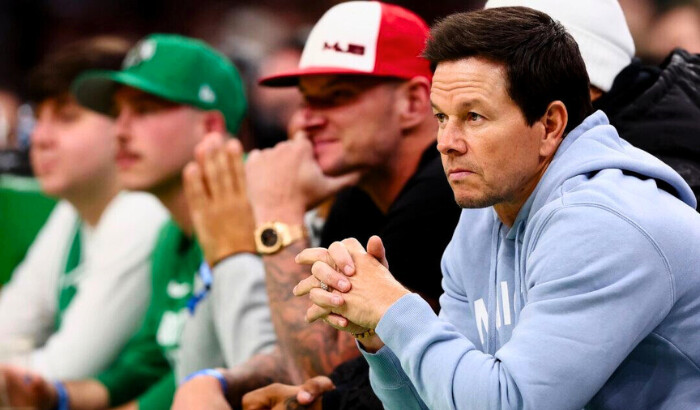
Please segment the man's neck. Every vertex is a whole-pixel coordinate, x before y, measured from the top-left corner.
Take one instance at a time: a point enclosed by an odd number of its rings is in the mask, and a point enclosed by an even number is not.
[[[193,224],[190,215],[184,191],[184,188],[181,179],[170,184],[160,187],[152,192],[169,212],[173,220],[184,233],[188,236],[193,236]]]
[[[432,134],[429,139],[419,134],[404,138],[397,148],[396,154],[386,162],[386,166],[369,172],[363,177],[358,186],[367,193],[381,211],[386,214],[406,184],[415,173],[426,149],[435,142]]]
[[[537,173],[515,193],[513,201],[505,201],[494,205],[494,209],[502,223],[510,228],[512,227],[520,211],[534,191],[540,181],[543,177],[551,162],[552,158],[550,158],[545,162],[543,163]]]
[[[75,207],[82,220],[90,226],[94,227],[98,224],[101,217],[106,208],[119,192],[120,189],[118,184],[116,178],[106,178],[107,184],[101,181],[93,187],[89,191],[66,195],[65,199]]]

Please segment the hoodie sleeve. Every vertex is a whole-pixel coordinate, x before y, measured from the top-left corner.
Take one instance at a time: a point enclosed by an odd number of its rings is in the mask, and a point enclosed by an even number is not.
[[[561,207],[548,216],[533,233],[525,263],[526,306],[516,315],[518,321],[511,338],[493,355],[483,353],[471,342],[479,339],[461,329],[467,319],[468,306],[450,301],[449,293],[460,291],[446,288],[446,295],[441,300],[444,320],[437,318],[426,304],[415,295],[404,296],[387,311],[375,330],[397,358],[395,368],[402,371],[414,387],[428,408],[451,409],[534,409],[545,408],[580,409],[591,399],[637,344],[655,328],[669,311],[674,301],[672,278],[665,258],[654,241],[641,227],[614,211],[597,206]],[[400,400],[391,389],[380,389],[376,392],[389,409]],[[372,371],[373,386],[380,386],[380,372]],[[445,271],[445,278],[451,278],[468,272]],[[445,286],[459,285],[459,281],[444,280]],[[377,365],[370,361],[373,370]],[[391,360],[381,362],[386,366]]]

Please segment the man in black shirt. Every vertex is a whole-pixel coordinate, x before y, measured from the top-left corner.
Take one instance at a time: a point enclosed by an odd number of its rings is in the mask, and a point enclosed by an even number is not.
[[[365,239],[376,233],[383,238],[393,269],[403,282],[436,306],[441,291],[440,259],[460,215],[445,177],[435,145],[437,125],[432,115],[429,98],[431,71],[427,61],[419,57],[429,29],[418,16],[400,7],[376,2],[347,2],[331,8],[315,26],[306,44],[299,70],[262,79],[261,83],[272,86],[298,86],[305,101],[293,119],[294,138],[267,150],[250,152],[245,168],[247,189],[257,227],[257,250],[264,256],[269,300],[279,344],[277,350],[217,375],[229,389],[225,392],[211,371],[184,384],[177,393],[174,408],[212,408],[223,406],[224,396],[236,407],[243,392],[275,382],[298,384],[313,376],[330,374],[338,365],[358,356],[354,339],[321,323],[308,324],[302,319],[308,303],[292,296],[292,287],[309,274],[309,269],[293,262],[296,254],[310,245],[302,229],[304,212],[329,196],[339,192],[322,233],[322,247],[353,235]],[[371,397],[360,405],[382,407],[372,395],[366,365],[361,360],[348,362],[333,378],[339,388],[324,395],[323,404],[329,408],[350,408],[361,404],[354,398]],[[257,396],[267,403],[282,401],[293,399],[299,387],[287,386],[283,394],[268,390],[249,395],[245,404],[253,407]],[[234,247],[219,251],[222,257],[237,251]],[[201,164],[203,179],[208,178],[206,161]],[[356,186],[340,192],[353,178]],[[216,225],[232,226],[228,221],[220,220]],[[342,288],[342,282],[331,285]]]

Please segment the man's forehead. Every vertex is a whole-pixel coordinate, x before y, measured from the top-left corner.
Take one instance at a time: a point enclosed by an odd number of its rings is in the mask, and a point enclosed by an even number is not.
[[[182,104],[168,100],[158,96],[136,88],[128,86],[120,86],[116,91],[114,95],[114,102],[118,105],[130,104],[146,102],[148,103],[160,105],[164,107],[170,107],[183,105]]]
[[[435,71],[431,88],[431,99],[449,95],[453,98],[459,95],[467,93],[477,96],[481,95],[485,97],[496,94],[507,93],[506,87],[507,83],[506,70],[502,64],[479,58],[473,57],[466,59],[442,62],[438,64]]]
[[[306,75],[299,78],[299,88],[302,93],[312,93],[334,88],[339,87],[348,87],[360,89],[369,88],[379,84],[395,82],[396,80],[384,77],[356,75],[344,75]]]

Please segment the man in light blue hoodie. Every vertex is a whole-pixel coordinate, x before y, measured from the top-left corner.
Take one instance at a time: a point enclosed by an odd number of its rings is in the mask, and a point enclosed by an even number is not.
[[[366,250],[352,238],[325,249],[306,249],[296,261],[313,265],[312,274],[295,288],[295,295],[309,294],[314,304],[306,314],[309,321],[320,319],[357,335],[360,347],[371,368],[372,386],[387,408],[476,409],[506,408],[525,409],[700,409],[700,221],[693,192],[677,173],[657,159],[621,140],[602,112],[592,113],[586,70],[574,40],[561,25],[541,12],[519,7],[494,9],[451,15],[434,27],[424,53],[435,68],[431,98],[439,125],[438,144],[447,176],[463,215],[442,260],[444,293],[438,318],[418,296],[409,292],[391,276],[379,237],[371,238]],[[341,278],[350,280],[351,290],[339,292]]]

